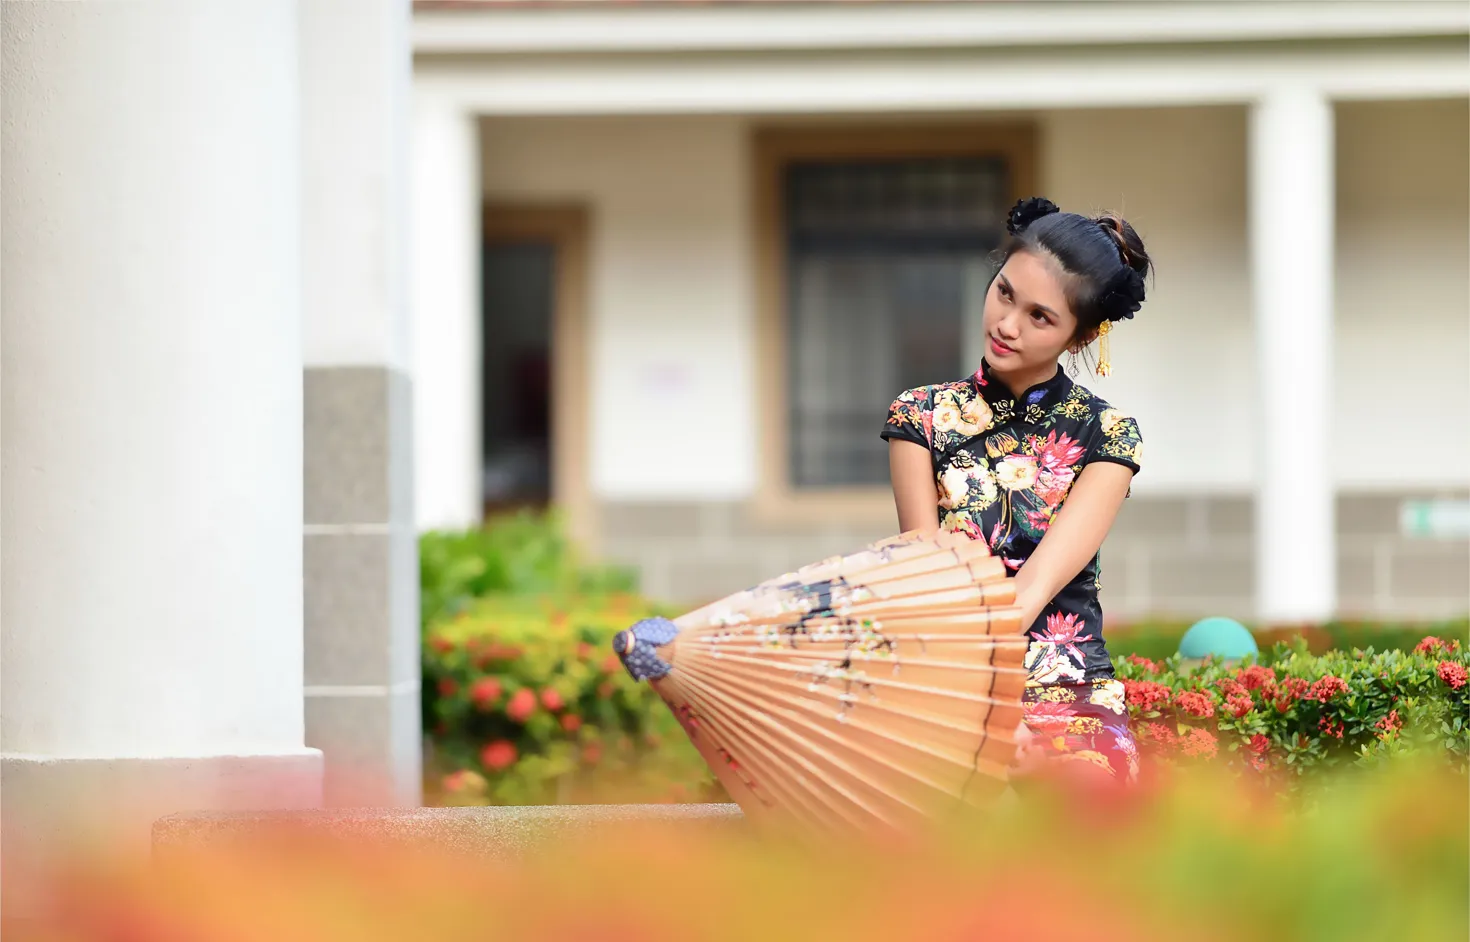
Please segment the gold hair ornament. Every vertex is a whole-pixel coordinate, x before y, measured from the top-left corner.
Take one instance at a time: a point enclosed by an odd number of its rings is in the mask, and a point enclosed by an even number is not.
[[[1099,358],[1096,371],[1099,376],[1106,377],[1110,375],[1111,371],[1109,335],[1112,329],[1112,321],[1104,320],[1098,327]]]

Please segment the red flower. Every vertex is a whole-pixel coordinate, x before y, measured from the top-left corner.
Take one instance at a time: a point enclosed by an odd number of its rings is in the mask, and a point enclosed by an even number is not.
[[[1198,718],[1210,718],[1214,716],[1214,705],[1212,700],[1208,695],[1194,691],[1181,691],[1175,698],[1175,705],[1185,713]]]
[[[1247,688],[1237,681],[1230,678],[1222,678],[1216,681],[1216,686],[1224,697],[1238,696],[1249,696]]]
[[[1150,681],[1138,681],[1124,680],[1124,686],[1126,703],[1144,712],[1158,710],[1169,702],[1172,692],[1166,684]]]
[[[1277,710],[1282,713],[1286,713],[1295,702],[1307,693],[1310,685],[1304,679],[1296,677],[1290,677],[1285,679],[1277,689],[1274,699]]]
[[[1329,701],[1336,695],[1347,691],[1347,685],[1343,680],[1333,675],[1327,675],[1312,684],[1309,695],[1311,699],[1323,702]]]
[[[593,646],[586,642],[579,642],[576,647],[576,655],[579,660],[584,661],[590,660],[594,651]]]
[[[1039,438],[1032,438],[1033,451],[1036,451],[1041,471],[1070,474],[1073,466],[1080,462],[1086,453],[1085,447],[1067,435],[1051,431],[1043,443]]]
[[[1323,717],[1319,719],[1318,726],[1319,731],[1325,736],[1333,737],[1338,739],[1342,739],[1344,730],[1343,724],[1339,721],[1333,720],[1327,717]]]
[[[1402,727],[1402,720],[1399,716],[1395,708],[1374,725],[1382,731],[1379,738],[1387,738],[1397,733]]]
[[[556,689],[548,687],[542,690],[540,696],[541,705],[550,712],[557,712],[561,710],[565,707],[565,702],[562,696]]]
[[[1164,723],[1154,722],[1147,722],[1139,730],[1140,738],[1145,745],[1152,745],[1158,752],[1167,753],[1177,746],[1179,738],[1173,729]]]
[[[1417,654],[1422,654],[1431,655],[1439,651],[1445,651],[1449,650],[1449,646],[1440,638],[1433,636],[1425,636],[1413,650]]]
[[[479,678],[470,688],[470,698],[477,708],[483,709],[499,700],[503,692],[501,683],[498,679],[491,677]]]
[[[451,652],[455,649],[455,645],[452,640],[439,636],[434,636],[430,642],[432,648],[439,654],[447,654]]]
[[[615,684],[611,680],[601,683],[597,690],[598,697],[605,700],[612,698],[616,690]]]
[[[1256,690],[1266,685],[1275,683],[1276,677],[1273,669],[1259,665],[1252,665],[1241,670],[1237,675],[1238,682],[1247,690]]]
[[[595,765],[599,763],[602,755],[602,747],[600,742],[596,741],[592,741],[585,744],[582,749],[581,754],[581,759],[584,764],[591,766]]]
[[[1437,669],[1437,673],[1440,679],[1456,691],[1467,684],[1467,671],[1464,666],[1451,661],[1441,661]]]
[[[1086,627],[1075,613],[1065,613],[1057,612],[1047,616],[1046,631],[1033,636],[1039,641],[1051,643],[1065,649],[1081,663],[1086,659],[1083,653],[1076,643],[1093,640],[1093,636],[1080,634]]]
[[[536,699],[530,688],[522,688],[512,696],[505,709],[506,715],[516,722],[522,723],[526,722],[534,711],[536,706]]]
[[[1060,735],[1065,732],[1071,719],[1076,713],[1068,704],[1046,701],[1024,704],[1024,719],[1027,725],[1031,727],[1036,734],[1046,736]]]
[[[497,740],[485,745],[480,754],[480,758],[485,767],[493,771],[499,772],[513,765],[517,760],[517,751],[514,744],[506,740]]]
[[[563,730],[568,733],[576,733],[581,727],[583,722],[581,717],[574,713],[566,713],[560,719],[560,724]]]
[[[1256,733],[1250,738],[1248,747],[1250,752],[1256,756],[1260,757],[1264,757],[1268,755],[1270,751],[1271,742],[1268,736],[1262,733]]]
[[[458,683],[452,678],[443,678],[439,680],[437,687],[439,695],[446,698],[452,697],[456,695],[458,691]]]
[[[1186,756],[1206,758],[1213,758],[1217,755],[1218,744],[1215,736],[1207,730],[1196,728],[1190,728],[1180,741],[1181,749]]]
[[[1254,703],[1250,696],[1244,693],[1236,693],[1227,697],[1225,707],[1234,717],[1238,719],[1244,716],[1253,709]]]
[[[610,654],[605,657],[601,663],[600,668],[603,673],[610,674],[614,673],[621,667],[621,662],[616,654]]]
[[[1158,662],[1136,655],[1131,654],[1126,656],[1125,660],[1130,663],[1137,665],[1152,673],[1157,673],[1161,670],[1161,666]]]

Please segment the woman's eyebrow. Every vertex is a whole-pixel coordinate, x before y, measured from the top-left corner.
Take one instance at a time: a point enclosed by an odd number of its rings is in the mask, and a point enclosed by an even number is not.
[[[1055,311],[1045,305],[1033,304],[1032,307],[1048,314],[1054,318],[1060,319],[1060,315]],[[998,280],[1014,295],[1015,289],[1007,277],[1002,273],[997,275]]]

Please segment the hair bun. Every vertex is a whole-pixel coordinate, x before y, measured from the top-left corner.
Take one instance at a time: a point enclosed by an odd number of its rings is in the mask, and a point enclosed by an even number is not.
[[[1121,266],[1099,295],[1097,301],[1097,307],[1106,320],[1114,321],[1132,318],[1135,313],[1140,309],[1145,298],[1145,279],[1141,273],[1130,267]]]
[[[1037,197],[1019,200],[1007,215],[1006,228],[1009,234],[1014,235],[1023,230],[1036,220],[1060,211],[1058,206],[1045,198]]]

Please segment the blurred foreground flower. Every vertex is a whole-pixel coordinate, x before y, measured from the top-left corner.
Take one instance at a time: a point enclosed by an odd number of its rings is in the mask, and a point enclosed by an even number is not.
[[[801,847],[744,832],[642,822],[608,825],[522,853],[489,846],[422,846],[385,840],[331,841],[280,831],[231,849],[166,861],[159,869],[118,870],[78,858],[56,879],[61,914],[12,937],[60,942],[171,940],[194,942],[374,942],[378,940],[661,940],[689,942],[736,940],[1089,940],[1428,940],[1463,938],[1470,865],[1465,774],[1407,760],[1380,768],[1328,775],[1291,797],[1254,779],[1224,776],[1217,766],[1168,770],[1141,790],[1088,792],[1077,782],[1040,783],[988,814],[945,822],[935,833],[877,847],[840,834],[821,847]],[[461,776],[456,787],[477,788],[475,777]]]

